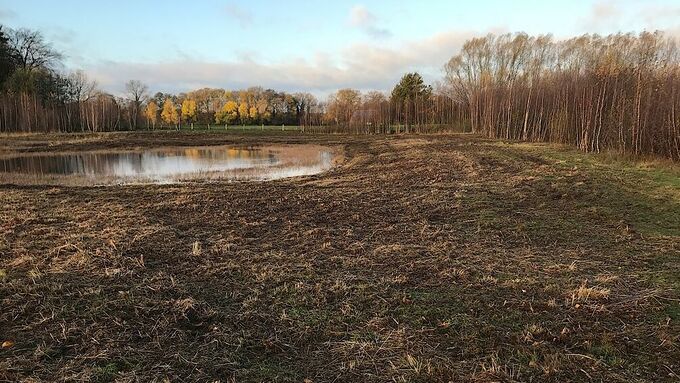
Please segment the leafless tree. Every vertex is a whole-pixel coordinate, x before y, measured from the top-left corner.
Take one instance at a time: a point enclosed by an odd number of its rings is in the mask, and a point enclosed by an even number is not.
[[[42,68],[53,70],[63,58],[62,54],[53,49],[50,43],[46,42],[41,32],[22,28],[9,31],[9,41],[10,45],[17,53],[20,67],[25,70],[32,70]]]
[[[96,81],[90,81],[87,76],[81,69],[70,74],[66,78],[66,91],[68,99],[65,108],[67,119],[67,124],[74,127],[79,126],[81,131],[90,130],[92,129],[86,126],[88,120],[84,118],[85,108],[85,104],[96,95],[96,91],[97,85]]]
[[[140,113],[142,105],[148,98],[148,86],[137,80],[130,80],[125,85],[126,93],[130,104],[130,124],[133,129],[136,129],[140,118]]]
[[[556,42],[549,36],[530,37],[524,34],[496,36],[492,35],[468,41],[459,54],[452,58],[446,66],[446,87],[469,111],[468,120],[474,131],[493,137],[534,141],[550,141],[574,145],[585,151],[613,150],[636,155],[648,154],[680,159],[680,127],[678,91],[680,87],[680,52],[674,40],[659,32],[638,34],[618,34],[607,36],[587,35]]]

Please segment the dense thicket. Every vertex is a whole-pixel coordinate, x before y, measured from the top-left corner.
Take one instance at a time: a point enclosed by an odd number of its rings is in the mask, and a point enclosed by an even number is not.
[[[0,25],[0,84],[4,84],[9,77],[15,70],[18,64],[18,56],[9,43],[9,37],[3,29],[2,25]]]
[[[648,154],[680,159],[680,55],[675,41],[659,33],[646,33],[636,34],[619,34],[607,36],[587,35],[563,41],[555,41],[549,36],[532,37],[522,33],[471,39],[465,44],[460,54],[452,58],[446,66],[446,80],[451,95],[469,110],[469,120],[473,130],[494,137],[523,140],[556,142],[573,145],[585,151],[614,150],[635,155]]]

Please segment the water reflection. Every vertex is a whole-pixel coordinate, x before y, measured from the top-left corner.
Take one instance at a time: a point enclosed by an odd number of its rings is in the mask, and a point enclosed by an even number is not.
[[[236,179],[269,180],[304,175],[312,175],[328,169],[332,166],[333,154],[331,149],[315,145],[290,145],[292,146],[206,147],[170,148],[136,151],[112,152],[91,152],[19,156],[0,159],[0,169],[4,180],[23,180],[31,178],[37,181],[63,181],[71,183],[104,184],[151,182],[164,183],[200,179]]]

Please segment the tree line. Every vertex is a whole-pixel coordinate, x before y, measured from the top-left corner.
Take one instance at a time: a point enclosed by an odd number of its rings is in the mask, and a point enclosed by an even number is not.
[[[166,126],[177,126],[181,124],[220,125],[294,125],[305,124],[311,115],[321,113],[322,104],[311,93],[288,93],[260,87],[252,87],[244,90],[227,90],[216,88],[205,88],[175,95],[167,93],[158,92],[145,98],[144,120],[152,129],[158,124]]]
[[[389,133],[411,133],[434,132],[445,130],[466,130],[466,112],[460,104],[439,89],[434,90],[432,86],[425,84],[421,75],[416,72],[405,74],[389,94],[371,90],[365,94],[353,89],[342,89],[330,95],[321,116],[315,121],[318,131],[374,134]]]
[[[355,89],[340,89],[322,102],[309,93],[290,93],[256,87],[240,90],[206,88],[178,94],[158,92],[152,95],[144,82],[133,80],[126,83],[124,96],[117,97],[102,91],[81,71],[63,74],[60,54],[38,32],[25,29],[11,30],[0,27],[0,132],[86,132],[170,128],[186,125],[300,125],[307,131],[367,134],[430,132],[446,130],[470,131],[496,138],[564,143],[591,152],[610,150],[636,155],[649,154],[680,160],[680,52],[676,41],[659,33],[588,35],[557,41],[548,35],[530,36],[524,33],[493,35],[472,39],[444,66],[444,79],[435,87],[426,84],[418,73],[406,73],[389,93],[374,91],[363,93]]]
[[[141,81],[133,80],[126,83],[124,95],[118,97],[100,90],[96,82],[91,80],[81,71],[66,73],[62,70],[63,55],[52,47],[39,32],[26,29],[6,29],[0,24],[0,132],[92,132],[179,127],[184,124],[219,125],[253,124],[280,125],[309,125],[323,113],[323,105],[310,93],[290,93],[254,87],[245,90],[201,89],[186,93],[172,94],[159,92],[151,96],[148,86]]]
[[[550,35],[532,36],[523,33],[485,36],[467,41],[460,53],[447,62],[445,81],[450,96],[465,106],[472,131],[492,137],[518,140],[555,142],[572,145],[588,152],[611,150],[634,155],[650,154],[680,160],[680,53],[676,41],[660,32],[652,33],[644,32],[639,34],[587,35],[556,42]]]
[[[39,32],[26,29],[7,30],[0,24],[0,132],[81,131],[113,130],[119,109],[113,96],[96,91],[96,83],[89,81],[82,70],[64,74],[60,72],[62,55],[47,42]]]
[[[289,93],[256,87],[240,90],[228,90],[216,88],[206,88],[178,94],[158,92],[151,96],[148,86],[141,81],[132,80],[125,84],[125,95],[118,97],[104,92],[81,71],[65,74],[60,71],[63,56],[52,47],[39,32],[26,29],[6,30],[0,26],[0,132],[91,132],[167,128],[198,124],[202,126],[219,125],[299,125],[306,129],[331,132],[377,133],[426,131],[425,127],[445,127],[461,121],[463,110],[449,97],[424,84],[422,77],[417,73],[406,74],[390,94],[374,91],[365,94],[353,89],[343,89],[333,94],[324,103],[308,92]]]

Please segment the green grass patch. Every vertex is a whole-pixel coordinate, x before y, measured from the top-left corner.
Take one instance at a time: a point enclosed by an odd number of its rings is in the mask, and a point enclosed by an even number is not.
[[[274,382],[288,382],[297,381],[301,382],[303,379],[302,375],[291,367],[288,363],[271,358],[259,361],[251,367],[239,371],[239,377],[245,381]]]
[[[608,342],[602,342],[602,343],[591,346],[590,352],[597,358],[610,366],[614,367],[621,366],[625,364],[625,360],[621,356],[619,352],[614,345]]]
[[[99,383],[110,382],[114,381],[119,372],[119,366],[115,363],[108,363],[101,366],[97,366],[93,368],[93,377],[94,381]]]
[[[674,321],[676,321],[680,320],[680,303],[676,302],[672,302],[665,307],[664,312],[667,317]]]
[[[414,290],[407,293],[409,303],[398,306],[393,312],[400,322],[406,322],[414,327],[431,326],[438,326],[446,324],[466,322],[465,317],[461,317],[460,314],[464,314],[465,304],[459,299],[460,295],[455,289],[434,289],[430,291],[422,290]]]
[[[202,125],[194,124],[193,128],[189,125],[184,125],[178,130],[183,131],[210,132],[210,131],[233,132],[267,132],[269,133],[279,131],[283,132],[287,131],[298,132],[304,129],[302,126],[292,125],[229,125]],[[165,128],[164,130],[173,130],[171,129]]]
[[[527,151],[539,155],[551,162],[553,166],[563,170],[569,170],[585,179],[588,187],[575,202],[582,206],[598,208],[598,212],[613,220],[620,221],[631,229],[647,236],[680,236],[680,167],[672,163],[661,161],[636,161],[623,157],[616,157],[609,154],[587,154],[572,150],[561,150],[552,146],[521,144],[517,144],[515,149],[518,156]],[[566,179],[563,183],[570,182]],[[570,186],[565,184],[565,188]]]

